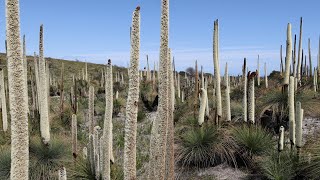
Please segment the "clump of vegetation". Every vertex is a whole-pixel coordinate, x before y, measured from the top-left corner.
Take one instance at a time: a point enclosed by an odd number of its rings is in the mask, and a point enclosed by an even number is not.
[[[0,179],[10,179],[10,175],[11,161],[11,153],[9,148],[0,148],[0,168],[1,166],[0,171]]]
[[[284,151],[283,151],[279,154],[280,153],[274,151],[269,155],[266,157],[261,159],[259,163],[262,173],[266,178],[271,179],[280,180],[293,179],[296,175],[296,171],[297,157],[296,155],[288,150]]]
[[[210,126],[204,126],[202,127],[196,128],[186,132],[182,136],[180,140],[179,147],[177,151],[177,162],[184,167],[196,167],[198,168],[207,167],[225,162],[235,163],[235,158],[233,154],[233,151],[236,147],[230,136],[226,133],[224,133],[224,129],[218,129],[214,127]]]
[[[240,154],[247,159],[247,158],[251,158],[255,155],[257,156],[265,153],[269,153],[270,151],[274,149],[276,143],[273,139],[271,134],[269,133],[264,129],[259,126],[253,126],[255,125],[250,126],[242,125],[244,126],[234,127],[231,134],[234,140],[237,144],[239,149],[238,148],[238,153]]]
[[[71,158],[69,155],[71,155],[71,153],[65,141],[62,140],[66,138],[52,138],[49,145],[45,145],[41,142],[40,138],[32,138],[30,142],[30,146],[29,148],[31,160],[30,171],[30,178],[33,179],[50,179],[55,176],[56,173],[57,175],[57,171],[63,164],[68,162]]]

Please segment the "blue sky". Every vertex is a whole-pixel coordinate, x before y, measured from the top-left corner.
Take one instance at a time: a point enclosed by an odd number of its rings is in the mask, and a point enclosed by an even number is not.
[[[299,20],[301,16],[304,18],[303,47],[306,51],[307,45],[307,38],[311,38],[311,44],[313,64],[316,64],[316,57],[318,49],[318,40],[320,32],[320,0],[303,1],[293,0],[170,0],[170,46],[175,57],[177,69],[182,70],[194,65],[196,58],[201,66],[202,64],[206,72],[213,72],[212,45],[213,21],[218,18],[220,27],[220,63],[222,70],[226,61],[229,65],[229,73],[234,74],[240,73],[243,58],[247,56],[249,69],[254,70],[256,66],[256,60],[259,53],[262,68],[262,63],[266,62],[269,70],[274,69],[279,69],[279,51],[281,43],[285,47],[287,22],[292,23],[292,34],[299,34]],[[105,63],[106,59],[111,58],[116,65],[126,66],[129,60],[130,48],[129,30],[132,13],[137,5],[141,5],[141,68],[145,67],[146,61],[145,55],[148,54],[152,65],[154,61],[158,61],[159,55],[160,27],[160,0],[51,0],[20,0],[21,24],[21,33],[26,34],[27,44],[27,53],[31,55],[34,51],[38,52],[38,37],[40,24],[44,24],[45,39],[45,55],[50,57],[85,60],[96,63]],[[0,41],[5,42],[5,18],[4,0],[0,0],[0,14],[4,18],[0,18]],[[0,51],[4,52],[4,43],[0,43]]]

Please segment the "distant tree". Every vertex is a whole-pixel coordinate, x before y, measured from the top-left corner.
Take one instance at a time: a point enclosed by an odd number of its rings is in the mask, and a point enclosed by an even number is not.
[[[195,73],[195,69],[192,67],[188,67],[186,70],[186,72],[190,75],[194,75]]]

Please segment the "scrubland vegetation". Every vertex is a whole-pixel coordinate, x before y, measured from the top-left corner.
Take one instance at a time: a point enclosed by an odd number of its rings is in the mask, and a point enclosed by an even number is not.
[[[0,179],[111,179],[115,180],[158,179],[318,179],[320,171],[320,144],[318,138],[320,126],[317,122],[320,115],[319,87],[320,43],[317,64],[312,66],[310,44],[308,48],[309,56],[309,64],[302,51],[302,17],[300,24],[300,32],[297,49],[296,35],[292,43],[291,24],[287,24],[287,38],[286,45],[284,61],[281,47],[280,70],[271,70],[269,75],[265,62],[263,67],[265,76],[261,76],[259,56],[257,54],[257,69],[247,69],[248,62],[245,57],[238,76],[228,74],[228,64],[225,65],[224,76],[220,78],[222,65],[219,60],[219,20],[213,22],[213,59],[214,69],[210,72],[203,72],[197,62],[185,71],[176,71],[173,56],[169,44],[169,0],[162,0],[160,53],[159,66],[155,59],[153,71],[149,65],[149,60],[147,55],[147,67],[140,69],[140,40],[140,7],[133,8],[131,31],[131,54],[129,67],[117,67],[110,58],[105,65],[46,58],[43,43],[43,34],[46,25],[40,25],[39,44],[39,55],[29,56],[25,55],[28,42],[21,41],[20,31],[19,0],[6,0],[6,52],[0,55],[1,68],[0,73],[1,119],[0,130]],[[217,176],[217,167],[223,167]]]

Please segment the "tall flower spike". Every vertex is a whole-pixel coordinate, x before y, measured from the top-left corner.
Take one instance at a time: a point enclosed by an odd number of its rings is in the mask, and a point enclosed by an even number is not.
[[[40,28],[40,32],[39,51],[39,80],[40,86],[39,84],[40,96],[40,107],[41,105],[40,112],[40,130],[42,139],[44,144],[48,144],[50,140],[50,127],[49,120],[48,101],[47,81],[46,64],[46,62],[44,57],[43,38],[43,25],[41,25]]]
[[[290,140],[292,147],[295,143],[295,125],[296,127],[295,120],[295,116],[294,99],[295,95],[294,88],[294,77],[291,76],[290,78],[289,89],[288,99],[289,113],[289,126],[290,136]]]
[[[124,157],[124,179],[136,179],[136,147],[137,125],[138,102],[139,98],[139,65],[140,43],[140,7],[138,6],[133,13],[132,21],[131,42],[131,54],[130,58],[129,81],[129,88],[126,109],[125,134]],[[148,64],[148,70],[147,75],[149,79],[150,77],[149,62]]]
[[[202,87],[200,92],[201,96],[200,108],[199,112],[198,123],[200,126],[202,125],[204,121],[205,111],[207,100],[207,91],[203,88]]]
[[[28,122],[28,118],[27,111],[28,105],[26,101],[24,96],[26,90],[24,85],[25,78],[21,74],[23,73],[23,69],[22,52],[20,38],[20,23],[19,0],[5,0],[6,12],[6,28],[7,50],[7,61],[9,88],[9,101],[11,120],[11,160],[10,179],[12,180],[29,179],[29,143]]]
[[[214,74],[216,82],[215,81],[216,97],[216,103],[217,115],[216,120],[220,121],[219,120],[222,116],[222,102],[221,95],[220,78],[220,74],[219,55],[219,32],[218,27],[219,29],[218,21],[217,19],[214,23],[214,27],[213,44],[213,50],[214,68]]]
[[[169,0],[162,0],[161,24],[160,47],[160,55],[159,78],[159,102],[157,116],[157,123],[154,123],[155,126],[153,128],[157,131],[155,134],[157,138],[151,137],[151,139],[156,141],[150,141],[150,160],[154,160],[154,162],[151,162],[150,165],[149,179],[164,179],[165,175],[165,164],[166,148],[167,134],[168,112],[168,70],[169,64],[167,63],[168,59],[169,41]]]
[[[8,128],[7,111],[6,96],[5,92],[4,79],[4,74],[3,69],[0,69],[0,94],[2,98],[1,99],[2,118],[2,123],[3,131],[6,132]]]
[[[289,84],[290,68],[290,64],[292,57],[292,44],[291,29],[291,25],[292,24],[288,23],[287,28],[287,41],[286,52],[285,69],[285,73],[283,83],[283,85],[288,86]]]
[[[105,114],[104,122],[103,135],[104,140],[103,141],[103,158],[104,158],[103,163],[102,178],[106,180],[110,180],[110,163],[111,151],[110,153],[111,146],[110,142],[112,137],[111,138],[112,124],[111,126],[112,121],[113,103],[113,87],[112,66],[111,61],[109,58],[107,66],[106,64],[106,72],[105,79],[106,77],[105,88],[105,96],[106,101]]]

